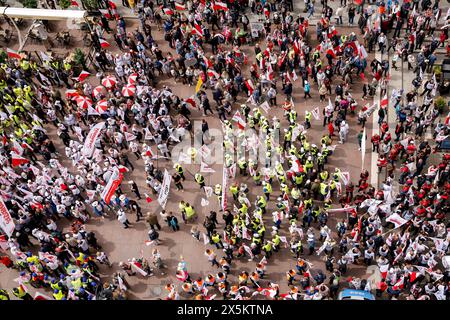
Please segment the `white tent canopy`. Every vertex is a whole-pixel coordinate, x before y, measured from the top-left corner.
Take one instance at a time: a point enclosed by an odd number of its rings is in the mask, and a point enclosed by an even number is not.
[[[39,20],[53,20],[76,19],[84,19],[87,15],[87,11],[81,10],[65,10],[43,9],[17,8],[11,7],[0,7],[0,14],[3,14],[10,18],[17,18]]]

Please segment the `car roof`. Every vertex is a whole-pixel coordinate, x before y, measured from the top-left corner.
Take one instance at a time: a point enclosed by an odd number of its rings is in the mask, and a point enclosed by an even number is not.
[[[360,297],[364,299],[373,300],[375,300],[374,296],[371,293],[364,290],[346,289],[344,289],[340,294],[342,298],[351,297]]]

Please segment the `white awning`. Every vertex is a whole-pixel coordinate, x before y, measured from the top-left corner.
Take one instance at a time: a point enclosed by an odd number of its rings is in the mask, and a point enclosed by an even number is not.
[[[87,15],[87,11],[81,10],[64,10],[42,9],[19,8],[9,7],[0,7],[0,15],[4,14],[10,18],[17,18],[39,20],[53,20],[76,19],[84,19]]]

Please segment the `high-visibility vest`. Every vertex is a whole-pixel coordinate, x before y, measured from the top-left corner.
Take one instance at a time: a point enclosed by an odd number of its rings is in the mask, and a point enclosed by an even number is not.
[[[196,182],[200,184],[203,183],[204,183],[204,177],[200,174],[196,173],[198,174],[195,174],[195,178]]]
[[[188,206],[184,208],[186,209],[185,210],[187,218],[189,218],[195,215],[195,210],[192,208],[194,207]]]
[[[211,239],[212,239],[214,243],[219,243],[220,241],[220,235],[218,234],[216,234],[212,236]]]
[[[271,193],[272,191],[272,187],[268,182],[263,188],[264,193]]]
[[[64,295],[62,291],[60,290],[59,289],[58,293],[54,293],[53,295],[56,300],[62,300],[64,297]]]
[[[327,193],[327,189],[326,191],[327,187],[327,184],[323,183],[320,183],[320,192],[322,195],[326,195]]]

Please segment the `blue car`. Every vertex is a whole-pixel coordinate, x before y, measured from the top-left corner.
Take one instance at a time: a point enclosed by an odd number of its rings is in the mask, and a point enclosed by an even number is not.
[[[374,296],[369,292],[362,290],[349,289],[345,289],[340,292],[338,296],[338,300],[376,300]]]

